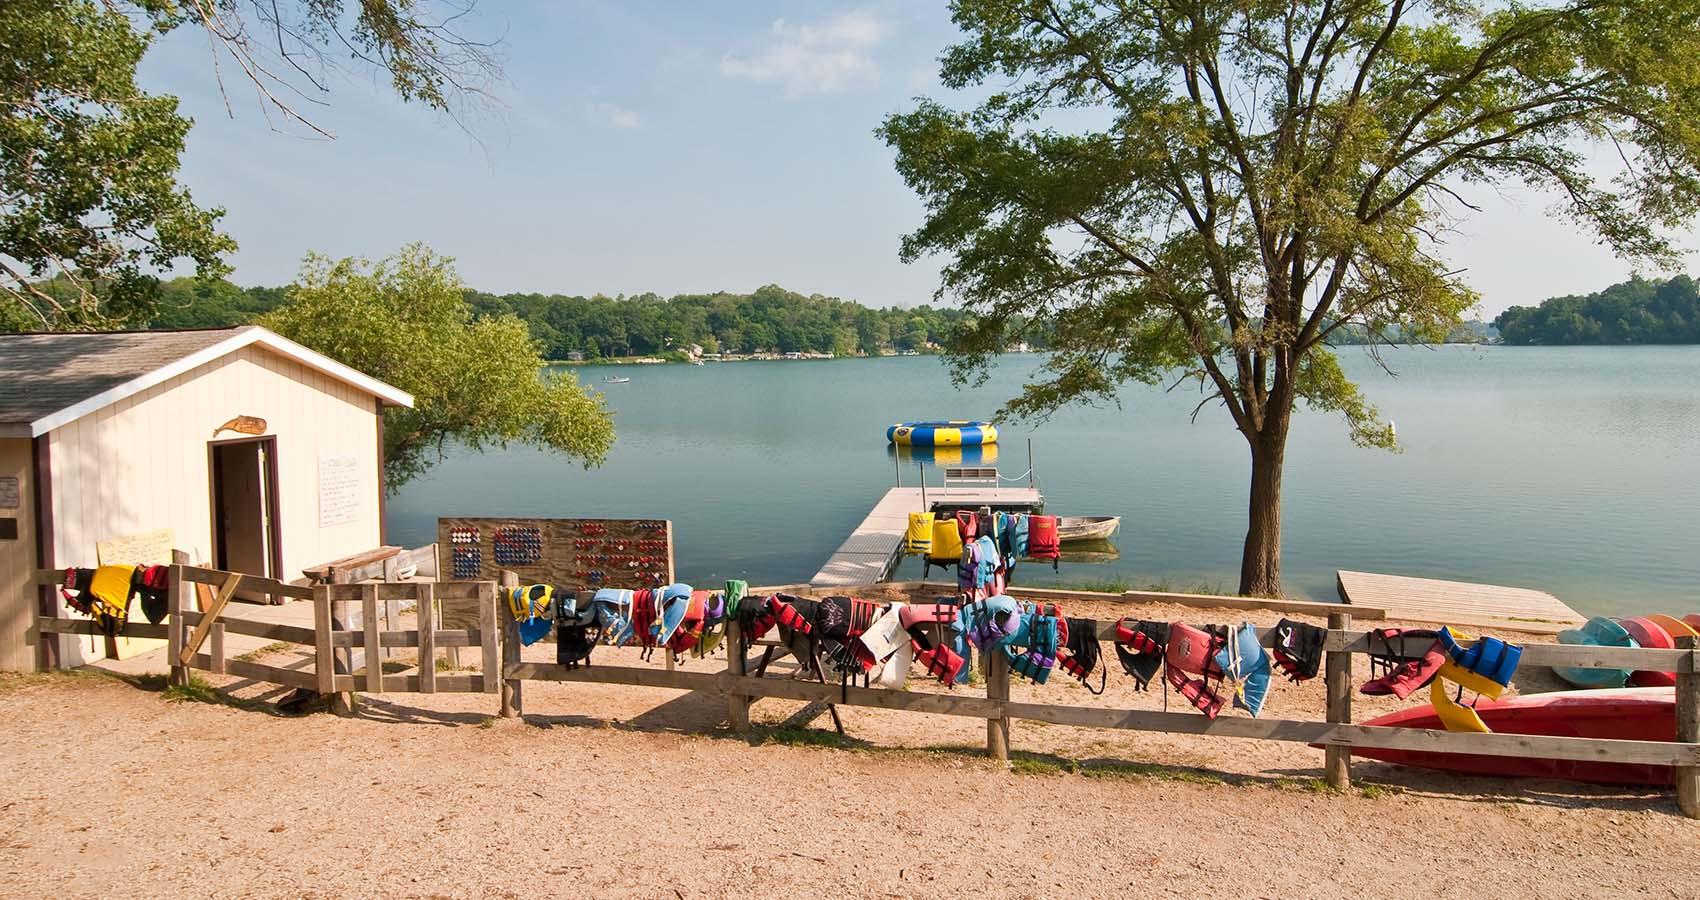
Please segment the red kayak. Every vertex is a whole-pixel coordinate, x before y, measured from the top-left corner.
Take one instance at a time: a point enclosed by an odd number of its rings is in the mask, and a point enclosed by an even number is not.
[[[1500,733],[1674,742],[1676,733],[1674,688],[1653,687],[1567,691],[1514,696],[1497,701],[1482,699],[1475,708],[1492,731]],[[1352,748],[1353,756],[1437,770],[1506,777],[1541,777],[1609,784],[1671,786],[1674,782],[1672,766],[1365,748]],[[1379,717],[1363,724],[1371,726],[1444,729],[1432,706],[1425,704]]]

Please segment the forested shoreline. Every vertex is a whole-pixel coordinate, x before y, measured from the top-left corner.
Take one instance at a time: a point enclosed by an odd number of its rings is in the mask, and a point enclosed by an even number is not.
[[[1630,279],[1595,293],[1551,298],[1535,307],[1513,306],[1493,320],[1505,345],[1533,345],[1700,344],[1700,286],[1686,275],[1664,280]]]
[[[711,353],[801,352],[845,355],[926,349],[942,341],[962,317],[960,310],[927,306],[871,308],[853,301],[819,295],[805,295],[770,284],[749,293],[682,294],[667,298],[651,293],[616,297],[526,293],[496,294],[468,289],[464,295],[474,316],[512,315],[524,321],[547,359],[564,360],[581,354],[585,359],[662,354],[694,344]],[[183,277],[162,283],[158,308],[147,324],[154,328],[208,328],[244,324],[284,303],[289,288],[273,287],[242,288],[223,280],[207,282]]]

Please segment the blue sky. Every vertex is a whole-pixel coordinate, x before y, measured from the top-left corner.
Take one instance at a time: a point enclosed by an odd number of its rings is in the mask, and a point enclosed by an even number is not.
[[[899,238],[921,222],[922,206],[894,173],[890,152],[871,133],[885,114],[907,108],[919,94],[942,97],[935,58],[957,36],[942,0],[851,4],[824,2],[673,3],[656,0],[485,1],[465,31],[501,38],[505,73],[490,107],[466,117],[467,130],[429,110],[401,103],[369,72],[332,76],[329,107],[301,106],[337,139],[320,140],[297,126],[273,130],[248,84],[224,64],[231,114],[217,88],[205,36],[186,28],[157,45],[143,65],[144,88],[178,95],[195,120],[182,175],[200,203],[227,207],[226,227],[240,243],[234,278],[240,284],[282,284],[292,279],[304,252],[380,257],[417,240],[455,258],[464,281],[483,290],[593,293],[747,291],[767,283],[879,305],[928,303],[936,284],[937,260],[905,265],[896,257]],[[1484,206],[1446,252],[1483,294],[1483,314],[1557,294],[1596,290],[1629,274],[1629,268],[1567,224],[1542,215],[1551,200],[1517,188],[1473,197]]]

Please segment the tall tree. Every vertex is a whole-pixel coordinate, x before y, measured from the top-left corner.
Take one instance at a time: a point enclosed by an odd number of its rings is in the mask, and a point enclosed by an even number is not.
[[[158,296],[154,272],[188,261],[204,279],[220,276],[235,242],[216,228],[223,210],[198,206],[176,177],[190,121],[179,114],[175,97],[146,94],[135,82],[137,63],[161,35],[184,26],[205,29],[215,51],[207,75],[226,87],[220,72],[230,62],[258,94],[265,112],[329,137],[298,105],[324,104],[330,73],[349,59],[355,67],[383,71],[400,97],[457,116],[466,98],[479,96],[499,71],[489,44],[463,36],[454,24],[470,7],[455,0],[6,0],[0,3],[0,329],[109,327],[143,320]]]
[[[260,318],[259,324],[415,395],[415,408],[387,410],[384,430],[387,484],[392,490],[436,463],[450,440],[475,448],[521,442],[556,450],[595,466],[603,461],[614,440],[613,422],[601,396],[582,388],[570,373],[543,372],[543,360],[524,322],[511,315],[473,318],[452,261],[419,244],[374,265],[361,260],[308,256],[284,306]]]
[[[1021,326],[1046,329],[1054,350],[1047,379],[1030,385],[1006,407],[1012,414],[1041,416],[1068,402],[1112,398],[1120,382],[1196,378],[1205,404],[1221,403],[1251,450],[1249,517],[1238,586],[1243,594],[1277,594],[1281,588],[1281,487],[1287,440],[1297,403],[1343,415],[1359,445],[1393,448],[1394,437],[1324,344],[1333,330],[1349,325],[1438,341],[1475,301],[1472,291],[1443,257],[1445,232],[1470,206],[1460,189],[1512,180],[1558,194],[1561,212],[1626,256],[1666,263],[1673,257],[1666,230],[1694,217],[1700,197],[1700,2],[1577,0],[1547,4],[1325,0],[1166,2],[1067,0],[954,0],[953,16],[968,37],[942,56],[942,80],[950,89],[988,85],[989,97],[966,113],[930,101],[886,119],[878,133],[895,149],[897,170],[928,204],[926,223],[903,241],[903,258],[947,254],[939,295],[957,298],[976,318],[952,343],[958,378],[977,378]],[[1601,181],[1588,154],[1596,143],[1615,148],[1625,164],[1615,179]]]

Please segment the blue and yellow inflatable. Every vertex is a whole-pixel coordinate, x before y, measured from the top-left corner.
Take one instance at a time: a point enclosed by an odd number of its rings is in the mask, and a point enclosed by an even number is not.
[[[899,446],[932,447],[976,446],[996,443],[998,434],[995,426],[984,421],[957,421],[917,422],[900,423],[887,428],[888,441]]]

